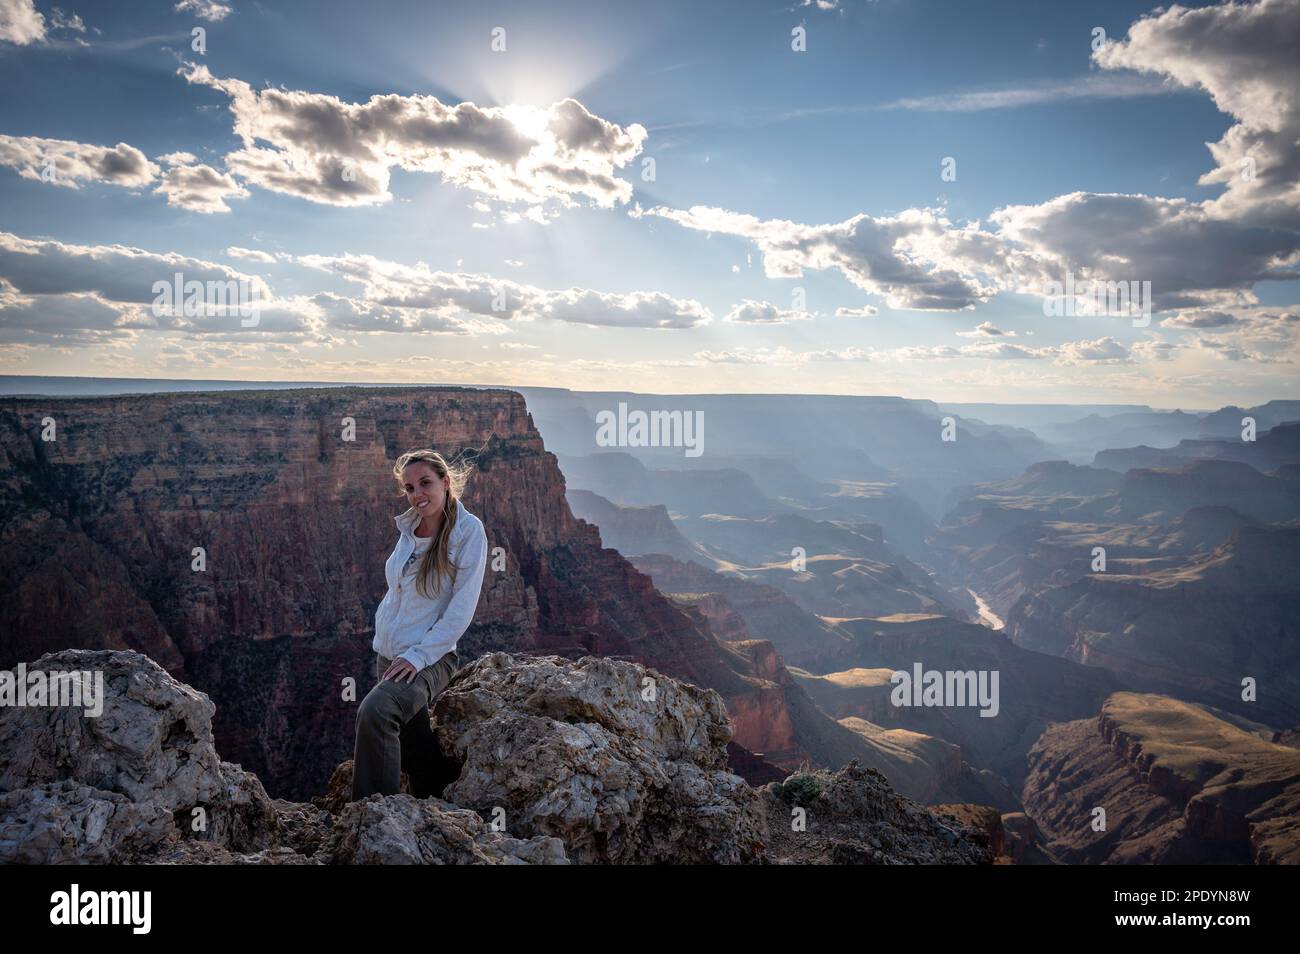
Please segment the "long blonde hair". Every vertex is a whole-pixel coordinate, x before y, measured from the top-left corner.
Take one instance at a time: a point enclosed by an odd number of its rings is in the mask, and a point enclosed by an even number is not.
[[[449,541],[458,517],[458,502],[473,468],[466,464],[450,463],[438,452],[428,448],[406,452],[399,457],[392,471],[399,484],[399,492],[405,495],[401,472],[411,463],[420,462],[428,464],[439,478],[450,477],[443,509],[443,520],[436,536],[425,553],[417,570],[416,587],[421,596],[430,598],[441,589],[442,582],[446,577],[454,584],[458,568],[449,558]]]

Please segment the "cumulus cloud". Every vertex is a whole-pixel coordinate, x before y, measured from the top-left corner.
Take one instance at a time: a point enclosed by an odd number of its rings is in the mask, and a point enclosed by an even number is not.
[[[1258,281],[1300,279],[1295,263],[1300,249],[1300,235],[1291,229],[1260,225],[1253,221],[1218,218],[1207,205],[1177,198],[1075,192],[1035,205],[1016,205],[997,210],[990,217],[1004,240],[1028,249],[1041,266],[1036,282],[1016,276],[1014,290],[1043,293],[1046,284],[1037,284],[1045,273],[1060,282],[1072,274],[1076,281],[1149,281],[1156,309],[1210,307],[1252,303],[1252,286]]]
[[[362,285],[365,301],[386,307],[433,310],[449,316],[465,313],[491,319],[531,321],[540,317],[586,325],[661,328],[689,328],[712,320],[708,308],[694,300],[677,298],[657,292],[606,293],[588,289],[547,290],[482,274],[434,271],[422,263],[410,266],[365,255],[322,256],[299,256],[298,262]]]
[[[1194,310],[1181,312],[1164,319],[1161,323],[1163,328],[1199,329],[1220,328],[1241,324],[1241,320],[1231,313],[1219,311]]]
[[[809,270],[836,269],[863,291],[884,295],[890,307],[929,310],[956,310],[989,300],[997,288],[980,282],[975,269],[956,270],[947,261],[960,253],[968,264],[981,254],[980,247],[995,241],[977,229],[956,229],[934,210],[909,210],[892,217],[873,217],[862,213],[842,222],[825,225],[807,225],[779,219],[761,220],[754,216],[702,205],[683,210],[660,206],[644,210],[638,205],[628,213],[634,217],[652,216],[665,218],[691,230],[739,236],[753,241],[762,253],[765,273],[770,278],[798,278]]]
[[[190,83],[214,88],[229,96],[235,131],[244,145],[224,158],[228,169],[240,178],[261,187],[322,203],[347,206],[385,203],[392,198],[388,190],[391,169],[438,174],[447,181],[507,205],[526,203],[532,221],[547,221],[537,207],[549,201],[568,208],[584,200],[605,208],[630,199],[633,186],[615,175],[640,152],[647,134],[639,123],[623,127],[594,115],[576,100],[566,99],[545,109],[529,106],[481,107],[469,102],[450,106],[432,96],[374,95],[366,103],[348,103],[326,94],[268,88],[258,91],[242,80],[215,77],[204,65],[188,64],[179,71]]]
[[[40,45],[58,45],[58,41],[51,38],[50,33],[85,34],[87,29],[81,17],[75,13],[70,15],[58,7],[53,7],[47,17],[36,10],[34,0],[0,0],[0,43],[8,42],[17,46]],[[87,46],[86,41],[71,36],[72,45]]]
[[[227,198],[248,198],[248,190],[235,181],[229,174],[221,173],[206,164],[174,165],[163,174],[162,183],[153,191],[166,196],[169,205],[205,214],[230,212],[230,208],[226,203]]]
[[[1124,41],[1107,43],[1092,56],[1102,68],[1120,68],[1163,75],[1187,87],[1208,92],[1219,109],[1238,120],[1218,142],[1209,146],[1217,165],[1200,182],[1226,186],[1225,195],[1206,205],[1207,211],[1219,217],[1236,217],[1248,212],[1258,221],[1295,228],[1300,221],[1300,54],[1300,5],[1292,0],[1259,0],[1253,3],[1228,3],[1195,9],[1176,5],[1158,10],[1132,24]]]
[[[1268,364],[1290,363],[1290,359],[1285,357],[1248,349],[1221,339],[1205,337],[1195,340],[1193,347],[1199,350],[1208,352],[1222,359],[1234,361],[1246,361],[1255,363]]]
[[[1147,339],[1136,343],[1130,348],[1131,354],[1136,358],[1146,361],[1166,361],[1173,360],[1180,352],[1184,350],[1184,346],[1175,342],[1169,342],[1162,339]]]
[[[855,308],[845,307],[836,308],[835,316],[839,318],[866,317],[873,317],[879,315],[879,310],[876,306],[870,305],[866,305]]]
[[[148,159],[142,151],[125,143],[119,143],[112,148],[65,140],[0,135],[0,165],[15,169],[24,178],[76,189],[86,182],[102,182],[130,188],[148,185],[158,176],[159,167]]]
[[[813,316],[805,311],[782,309],[770,302],[745,299],[726,314],[723,320],[727,322],[761,324],[782,324],[799,320],[810,320]]]
[[[269,289],[260,277],[246,275],[226,266],[169,252],[157,253],[122,245],[85,246],[49,240],[27,239],[8,232],[0,232],[0,277],[8,280],[20,293],[38,295],[86,292],[99,294],[113,302],[150,303],[155,296],[151,289],[156,280],[171,279],[177,271],[197,281],[248,280],[263,297],[271,298]]]
[[[46,35],[46,26],[44,16],[35,9],[34,0],[0,0],[0,40],[22,46],[43,41]]]
[[[232,7],[228,4],[222,3],[217,0],[180,0],[175,4],[174,11],[182,13],[191,13],[201,19],[211,22],[219,22],[227,17],[232,11]]]
[[[1017,332],[1011,331],[1004,331],[998,328],[988,321],[980,323],[975,329],[968,331],[961,331],[955,333],[962,337],[1015,337]]]
[[[1181,311],[1165,319],[1160,325],[1162,332],[1174,332],[1179,336],[1172,344],[1160,339],[1160,345],[1135,345],[1132,352],[1138,357],[1163,360],[1178,354],[1197,353],[1213,355],[1219,358],[1268,364],[1289,363],[1297,356],[1297,339],[1300,335],[1300,312],[1263,306],[1249,306],[1220,311],[1203,309]]]
[[[228,246],[225,253],[232,258],[242,259],[267,264],[274,264],[277,260],[276,256],[264,251],[236,246]]]
[[[10,341],[19,330],[30,340],[70,339],[83,344],[88,336],[121,335],[144,330],[166,330],[196,333],[275,332],[304,333],[319,330],[324,321],[300,304],[275,299],[264,280],[219,264],[174,253],[157,253],[121,245],[89,246],[26,238],[0,231],[0,323]],[[199,282],[204,286],[202,298],[212,314],[195,317],[153,313],[157,281],[175,285],[178,273],[182,283]],[[238,287],[261,309],[257,326],[245,329],[235,308],[222,306],[222,296],[211,290],[219,284],[224,288]]]
[[[1047,357],[1055,354],[1055,350],[1048,348],[1036,348],[1005,342],[989,342],[964,346],[959,350],[964,357],[979,357],[1001,359],[1034,359]]]
[[[1131,359],[1131,353],[1128,347],[1113,337],[1107,336],[1092,340],[1086,340],[1064,343],[1058,350],[1057,364],[1089,364],[1102,363],[1106,364],[1125,363]]]

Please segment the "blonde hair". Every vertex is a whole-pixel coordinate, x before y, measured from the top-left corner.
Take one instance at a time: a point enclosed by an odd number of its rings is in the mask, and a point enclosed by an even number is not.
[[[449,558],[449,540],[458,518],[458,503],[472,470],[471,465],[450,463],[438,452],[431,449],[407,451],[399,457],[392,471],[401,488],[403,470],[410,464],[420,462],[428,464],[439,478],[449,477],[441,525],[437,534],[424,555],[417,571],[416,584],[417,591],[426,598],[432,598],[432,594],[440,591],[444,578],[448,578],[454,584],[458,568]]]

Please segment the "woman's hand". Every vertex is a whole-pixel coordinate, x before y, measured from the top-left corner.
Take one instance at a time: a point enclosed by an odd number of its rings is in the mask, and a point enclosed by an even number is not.
[[[403,658],[395,658],[382,676],[381,681],[391,678],[397,682],[412,682],[417,672],[416,667]]]

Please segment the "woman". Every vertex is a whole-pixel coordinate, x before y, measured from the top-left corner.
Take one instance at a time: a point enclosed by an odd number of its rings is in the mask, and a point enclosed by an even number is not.
[[[393,471],[411,508],[395,518],[400,537],[384,568],[389,590],[377,609],[372,649],[378,654],[376,672],[379,681],[362,701],[357,714],[352,795],[353,801],[374,793],[397,794],[402,767],[409,765],[412,775],[426,766],[436,749],[427,708],[452,678],[458,666],[457,642],[474,617],[486,564],[487,540],[482,523],[459,499],[469,470],[450,466],[440,453],[426,449],[402,454]]]

